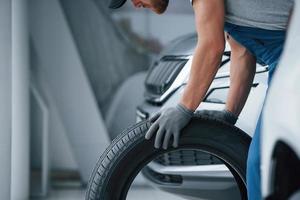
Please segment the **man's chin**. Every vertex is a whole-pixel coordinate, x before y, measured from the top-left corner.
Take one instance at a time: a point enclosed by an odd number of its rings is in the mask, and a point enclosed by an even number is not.
[[[163,14],[166,10],[165,8],[164,10],[158,9],[150,9],[155,13],[160,15]]]

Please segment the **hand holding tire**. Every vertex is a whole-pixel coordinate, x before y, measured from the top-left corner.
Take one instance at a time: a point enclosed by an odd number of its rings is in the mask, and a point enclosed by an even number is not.
[[[173,136],[173,142],[172,146],[175,148],[178,147],[180,133],[182,128],[184,128],[190,121],[193,115],[193,111],[190,110],[180,104],[179,103],[176,107],[172,107],[160,112],[153,116],[150,120],[153,123],[147,132],[144,138],[148,140],[151,139],[156,132],[154,148],[158,148],[163,147],[163,149],[167,149],[170,141]]]
[[[216,110],[204,110],[196,111],[197,115],[201,115],[203,117],[211,117],[211,118],[219,120],[224,121],[230,124],[235,125],[238,119],[238,116],[237,116],[231,112],[225,109],[220,111]]]

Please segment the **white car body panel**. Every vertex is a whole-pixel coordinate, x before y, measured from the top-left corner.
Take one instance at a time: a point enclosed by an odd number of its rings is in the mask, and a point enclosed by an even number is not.
[[[300,43],[300,2],[295,1],[295,7],[283,55],[276,73],[273,80],[269,93],[263,117],[262,148],[262,163],[261,167],[262,177],[262,193],[265,198],[271,193],[271,178],[272,156],[275,146],[278,141],[284,142],[292,148],[297,155],[300,156],[300,86],[299,82],[300,72],[300,59],[299,57],[300,53],[299,49]]]

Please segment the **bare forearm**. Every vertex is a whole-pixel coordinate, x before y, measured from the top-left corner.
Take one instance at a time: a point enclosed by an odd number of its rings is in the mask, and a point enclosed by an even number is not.
[[[193,0],[193,6],[195,13],[195,20],[197,33],[198,37],[198,41],[192,64],[190,75],[187,85],[183,93],[180,103],[187,108],[194,111],[199,105],[203,99],[211,83],[214,78],[219,66],[225,43],[224,34],[224,17],[225,15],[224,0]]]
[[[252,84],[255,73],[256,63],[255,58],[249,53],[245,53],[241,56],[240,57],[239,52],[236,52],[232,51],[232,56],[230,70],[230,88],[228,96],[226,105],[226,109],[238,116],[242,110],[245,104],[249,94]]]
[[[231,53],[230,76],[230,88],[226,104],[226,109],[237,116],[240,114],[245,104],[249,94],[252,84],[255,73],[256,65],[256,60],[252,54],[244,47],[237,42],[228,34],[227,34],[226,38],[231,47]]]
[[[185,89],[182,96],[180,103],[186,107],[191,110],[196,110],[196,109],[202,101],[217,72],[221,59],[222,53],[222,49],[217,50],[215,49],[211,49],[205,45],[199,44],[196,49],[193,59],[189,80]]]

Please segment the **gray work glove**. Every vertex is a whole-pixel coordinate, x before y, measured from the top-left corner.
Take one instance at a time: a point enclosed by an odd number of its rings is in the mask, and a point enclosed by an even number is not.
[[[172,107],[162,111],[163,112],[159,112],[149,119],[153,123],[147,132],[145,136],[145,139],[149,140],[156,133],[154,148],[160,148],[163,142],[163,149],[167,149],[170,140],[173,135],[173,146],[174,148],[178,147],[180,133],[181,129],[185,127],[190,121],[193,115],[193,111],[190,110],[180,104],[179,103],[176,107]]]
[[[238,119],[238,117],[236,115],[229,111],[225,109],[221,111],[213,110],[204,110],[196,111],[196,115],[199,115],[208,117],[216,119],[223,121],[224,121],[230,124],[235,125],[235,124]]]

